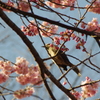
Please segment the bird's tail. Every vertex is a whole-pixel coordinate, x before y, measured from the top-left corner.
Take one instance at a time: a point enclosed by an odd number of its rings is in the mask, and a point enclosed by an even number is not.
[[[72,70],[74,70],[74,72],[76,72],[78,76],[81,76],[80,70],[76,67]]]
[[[69,66],[72,67],[74,72],[79,76],[81,76],[80,70],[77,68],[78,67],[72,64]]]

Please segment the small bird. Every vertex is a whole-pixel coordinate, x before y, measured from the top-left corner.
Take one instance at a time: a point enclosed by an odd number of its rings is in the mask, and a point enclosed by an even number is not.
[[[42,46],[46,48],[50,56],[52,57],[54,58],[52,58],[54,63],[60,67],[61,67],[65,70],[67,71],[67,66],[72,67],[76,66],[72,64],[67,57],[65,53],[65,52],[62,51],[58,49],[57,50],[57,46],[56,45],[52,45],[51,47],[51,44],[47,44],[44,46]],[[76,67],[74,69],[73,67],[74,73],[75,71],[77,75],[80,76],[81,76],[79,69]],[[58,52],[57,56],[56,54]],[[59,53],[58,51],[59,50]],[[55,55],[56,55],[56,56],[55,56]]]

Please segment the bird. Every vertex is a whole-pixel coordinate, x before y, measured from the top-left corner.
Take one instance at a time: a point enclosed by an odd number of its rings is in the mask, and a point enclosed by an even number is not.
[[[67,66],[71,67],[71,68],[75,66],[75,65],[70,62],[67,56],[64,51],[57,49],[58,46],[53,44],[51,47],[51,44],[47,44],[44,46],[42,47],[45,47],[49,54],[51,56],[53,61],[57,66],[63,68],[66,72],[67,70]],[[79,76],[81,76],[80,70],[76,67],[72,69],[74,70],[73,71]],[[57,55],[56,56],[56,54],[57,54]]]

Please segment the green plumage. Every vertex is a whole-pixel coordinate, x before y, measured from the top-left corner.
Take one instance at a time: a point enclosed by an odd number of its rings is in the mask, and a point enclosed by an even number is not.
[[[56,57],[55,55],[58,51],[56,48],[58,46],[53,45],[51,48],[50,44],[46,44],[45,46],[49,53],[51,57],[55,56],[53,59],[53,60],[56,64],[57,65],[60,67],[61,67],[65,70],[67,70],[67,66],[72,67],[74,66],[69,60],[66,55],[63,51],[59,50],[59,53],[58,53]],[[76,67],[73,69],[75,73],[76,72],[79,76],[81,75],[79,69]]]

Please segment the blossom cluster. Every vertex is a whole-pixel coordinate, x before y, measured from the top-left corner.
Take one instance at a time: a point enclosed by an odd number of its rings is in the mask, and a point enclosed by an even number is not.
[[[30,10],[30,6],[29,5],[28,0],[19,0],[18,3],[18,9],[23,11],[28,12]]]
[[[14,97],[18,99],[20,99],[31,96],[35,91],[33,87],[27,87],[24,89],[16,90],[14,93]]]
[[[37,4],[36,7],[39,8],[39,6],[44,6],[44,4],[40,2],[44,2],[44,0],[39,1],[41,0],[29,0],[29,3],[28,0],[18,0],[17,3],[17,4],[11,1],[12,0],[6,0],[8,1],[4,4],[10,5],[8,6],[14,7],[18,9],[23,11],[28,12],[30,9],[31,2],[33,2]],[[70,7],[70,10],[74,10],[75,1],[77,0],[51,0],[49,1],[45,1],[45,4],[53,8],[59,8],[64,9],[68,7]],[[93,4],[88,10],[90,12],[92,12],[100,14],[100,0],[96,0]],[[8,10],[7,10],[1,7],[4,11],[10,11]],[[87,8],[91,5],[86,5],[86,9]],[[30,1],[30,6],[29,4]]]
[[[73,33],[72,30],[70,30],[66,29],[64,32],[60,32],[60,36],[54,36],[53,38],[54,42],[58,45],[62,42],[60,41],[67,42],[71,40],[75,40],[77,42],[76,49],[81,49],[81,47],[85,45],[86,41],[85,43],[84,39],[81,38]],[[85,51],[85,48],[83,48],[83,51]]]
[[[20,83],[22,85],[30,84],[35,85],[41,85],[43,83],[39,67],[38,65],[34,66],[34,65],[29,66],[29,63],[25,58],[21,57],[17,57],[16,60],[15,64],[13,66],[12,63],[9,61],[4,61],[0,60],[0,84],[1,84],[7,81],[12,73],[16,73],[17,74],[16,81]],[[28,87],[28,88],[15,91],[14,94],[15,97],[19,99],[30,96],[30,94],[31,96],[33,92],[34,94],[34,89],[32,87]],[[49,67],[45,64],[47,63],[44,63],[47,68],[49,69]],[[45,77],[47,77],[46,74]]]
[[[10,61],[2,61],[1,59],[0,64],[0,83],[6,82],[10,75],[11,74],[15,72],[15,73],[19,75],[16,77],[17,82],[18,82],[23,85],[25,85],[29,83],[35,85],[41,85],[42,84],[42,80],[40,71],[38,65],[37,66],[31,65],[29,68],[29,63],[25,58],[21,57],[17,57],[16,60],[16,62],[13,66]],[[47,66],[46,63],[45,65]]]
[[[34,85],[41,85],[42,84],[42,80],[38,66],[32,66],[28,68],[28,73],[26,74],[20,74],[16,79],[20,84],[25,85],[29,83],[33,84]],[[35,69],[35,70],[34,71],[34,69]]]
[[[76,0],[53,0],[49,1],[46,1],[45,4],[53,8],[59,8],[64,9],[68,7],[69,6],[73,6],[74,8],[74,4]],[[71,10],[75,9],[71,7]]]
[[[43,6],[45,5],[41,2],[44,2],[43,0],[39,1],[41,0],[29,0],[29,3],[28,0],[18,0],[17,3],[17,4],[13,2],[10,0],[9,0],[5,3],[8,5],[12,7],[14,7],[18,9],[23,11],[28,12],[30,9],[31,2],[36,3],[36,6],[33,6],[39,8],[39,6]],[[46,1],[45,0],[45,4],[54,8],[59,8],[64,9],[68,7],[70,7],[70,10],[74,10],[74,5],[76,0],[53,0],[51,1]],[[9,11],[8,10],[1,8],[5,11]],[[29,4],[30,1],[30,6]]]
[[[26,59],[18,57],[16,59],[16,64],[15,62],[14,68],[17,74],[27,74],[28,72],[28,67],[29,63]]]
[[[85,43],[84,39],[82,39],[78,36],[73,33],[72,30],[70,30],[66,29],[64,32],[60,32],[60,34],[57,34],[58,28],[58,26],[57,25],[53,25],[47,22],[43,22],[39,27],[40,28],[37,27],[35,21],[32,20],[28,26],[22,26],[21,29],[24,33],[26,35],[31,36],[38,35],[40,31],[40,34],[44,37],[48,37],[52,36],[52,38],[53,42],[57,45],[59,45],[63,42],[66,42],[71,40],[71,39],[76,41],[77,42],[76,49],[81,49],[81,47],[85,45],[86,41]],[[83,51],[85,51],[85,48],[83,48]]]
[[[94,96],[97,92],[98,87],[100,87],[100,83],[98,82],[99,83],[94,83],[90,85],[86,85],[81,87],[82,91],[81,94],[83,98],[86,98]],[[87,83],[93,82],[93,80],[92,80],[88,77],[87,76],[85,81],[82,81],[81,85],[83,85]]]
[[[95,13],[100,14],[100,0],[96,0],[93,4],[89,9],[88,11],[90,12],[94,12]],[[86,5],[86,9],[87,8],[91,5]],[[93,1],[94,0],[92,0],[92,1]]]
[[[27,27],[23,26],[22,25],[21,29],[24,33],[25,35],[32,36],[37,35],[39,33],[38,30],[38,29],[35,22],[34,21],[30,21],[30,23]]]
[[[17,4],[13,2],[10,0],[8,0],[5,4],[12,7],[16,8],[23,11],[28,12],[30,10],[30,6],[29,5],[28,0],[18,0],[17,3]],[[1,7],[3,10],[9,12],[9,10],[7,10]]]
[[[100,82],[92,83],[94,81],[92,80],[88,77],[86,77],[86,80],[81,82],[81,85],[84,85],[82,86],[81,87],[82,91],[81,92],[75,91],[75,90],[71,92],[76,98],[78,100],[82,100],[82,98],[85,99],[91,97],[93,97],[97,92],[97,90],[100,86]],[[89,84],[90,83],[92,84]],[[87,84],[89,85],[86,85]],[[69,100],[70,100],[70,99],[69,98]]]
[[[21,58],[19,56],[16,60],[16,64],[15,62],[16,65],[14,65],[15,71],[15,72],[20,75],[17,77],[16,78],[17,82],[18,82],[23,85],[25,85],[29,83],[34,85],[38,85],[42,84],[42,80],[40,71],[38,65],[37,66],[31,65],[29,68],[29,63],[25,58]]]
[[[0,61],[0,84],[4,82],[6,82],[9,77],[10,74],[14,72],[14,68],[11,66],[11,62],[9,61]]]
[[[77,100],[82,100],[80,99],[81,97],[81,93],[77,91],[73,90],[75,91],[70,92],[73,94],[71,95],[74,95]],[[69,100],[71,100],[70,98]]]
[[[100,24],[98,22],[97,18],[93,18],[92,21],[87,23],[88,24],[83,23],[82,22],[81,27],[88,31],[94,31],[99,33],[100,31]]]
[[[41,31],[40,32],[42,36],[47,37],[51,36],[57,33],[58,27],[57,25],[53,25],[47,22],[43,22],[41,26],[40,25]]]
[[[38,27],[37,27],[35,22],[34,21],[30,21],[30,23],[27,27],[23,26],[22,27],[21,31],[22,30],[23,31],[25,35],[32,36],[39,34],[39,32],[40,30],[40,34],[45,37],[48,37],[52,35],[56,34],[57,30],[58,30],[58,26],[54,25],[51,24],[47,22],[43,22],[40,26],[39,28],[41,29],[39,30],[38,31]]]

